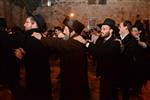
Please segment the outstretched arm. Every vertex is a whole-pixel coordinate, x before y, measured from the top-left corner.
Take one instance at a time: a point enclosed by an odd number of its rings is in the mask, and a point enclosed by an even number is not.
[[[86,43],[86,40],[80,35],[77,36],[73,38],[73,39],[84,44]]]

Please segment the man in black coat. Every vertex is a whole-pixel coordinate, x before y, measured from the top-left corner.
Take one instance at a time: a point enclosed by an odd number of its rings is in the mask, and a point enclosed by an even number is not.
[[[26,99],[29,100],[51,100],[51,90],[50,73],[49,62],[47,49],[43,46],[41,42],[30,35],[34,32],[38,32],[41,33],[45,31],[46,27],[46,24],[42,16],[40,15],[35,15],[33,16],[28,16],[26,20],[24,25],[25,29],[26,32],[24,33],[25,35],[22,42],[21,48],[17,49],[16,49],[15,53],[17,57],[23,60],[25,65],[25,69],[26,73],[25,72],[26,82]]]
[[[99,75],[100,83],[100,100],[118,100],[118,88],[120,72],[120,67],[118,63],[118,62],[120,55],[120,44],[116,39],[115,35],[114,34],[116,28],[115,23],[115,21],[113,19],[107,18],[104,22],[101,27],[101,34],[97,41],[96,40],[96,44],[92,44],[85,41],[84,40],[83,38],[78,38],[77,40],[83,43],[86,43],[86,48],[87,46],[89,51],[89,52],[93,53],[97,60],[97,66],[99,67],[97,72],[99,72],[98,75]]]
[[[4,18],[0,18],[0,85],[6,88],[7,87],[9,88],[11,92],[14,96],[16,98],[19,92],[18,89],[19,91],[19,68],[20,62],[18,58],[14,55],[14,50],[16,46],[17,45],[13,43],[13,39],[12,39],[10,34],[6,31],[7,27],[7,26],[6,22]]]
[[[82,31],[84,27],[84,25],[80,22],[79,21],[74,19],[70,19],[69,17],[66,17],[63,23],[64,23],[65,26],[64,31],[65,37],[62,39],[57,38],[53,38],[47,37],[48,38],[41,37],[41,35],[37,33],[34,33],[33,36],[40,40],[43,44],[46,47],[51,49],[52,48],[58,52],[59,52],[60,56],[60,69],[61,67],[60,76],[60,99],[58,100],[89,100],[89,91],[88,76],[88,72],[87,59],[85,49],[85,45],[75,40],[74,38],[77,38]]]
[[[133,72],[134,68],[133,70],[135,61],[136,58],[135,58],[138,48],[136,39],[131,35],[130,31],[132,27],[132,25],[130,21],[123,21],[125,22],[121,22],[119,28],[119,32],[121,40],[121,43],[120,41],[122,49],[120,62],[121,68],[122,72],[121,70],[122,76],[121,74],[121,79],[123,94],[123,100],[129,100],[129,98],[131,91],[130,91],[132,87],[133,81],[133,76],[134,72],[133,74],[134,70]]]
[[[4,18],[0,18],[0,85],[5,85],[6,84],[5,79],[6,76],[5,75],[6,71],[5,73],[7,61],[6,59],[8,58],[5,56],[8,56],[8,43],[9,45],[8,40],[9,42],[8,36],[8,32],[6,32],[6,27],[7,29],[6,25],[7,27],[6,22]]]
[[[133,89],[134,95],[138,95],[142,93],[142,87],[146,82],[148,74],[147,72],[149,71],[149,63],[148,65],[149,60],[148,56],[149,52],[148,50],[149,48],[149,44],[147,43],[149,39],[147,37],[145,34],[145,31],[143,23],[139,22],[139,23],[137,22],[136,24],[132,26],[132,28],[131,33],[133,37],[137,40],[138,49],[135,51],[137,52],[135,56],[136,59],[135,60],[133,71],[134,73],[134,80]]]
[[[118,100],[118,85],[120,73],[120,69],[118,63],[118,61],[120,53],[120,44],[119,42],[114,39],[116,39],[113,32],[114,32],[116,27],[115,26],[115,21],[109,18],[107,18],[102,25],[101,30],[101,35],[97,41],[95,45],[89,45],[89,50],[92,50],[93,53],[97,59],[98,66],[100,71],[98,71],[100,76],[100,100]]]

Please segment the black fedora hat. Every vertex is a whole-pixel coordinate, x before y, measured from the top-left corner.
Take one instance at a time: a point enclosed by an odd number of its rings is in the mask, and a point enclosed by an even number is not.
[[[114,20],[110,18],[106,18],[102,24],[102,25],[106,25],[110,26],[113,30],[116,28],[115,24],[116,24]]]
[[[64,19],[63,24],[69,27],[71,29],[69,30],[73,30],[78,34],[80,34],[85,27],[84,24],[83,25],[80,21],[73,19],[72,19],[68,16]]]
[[[112,30],[113,28],[113,33],[118,33],[119,31],[118,27],[115,25],[116,23],[113,19],[109,18],[106,18],[102,24],[100,25],[107,25],[111,27]]]

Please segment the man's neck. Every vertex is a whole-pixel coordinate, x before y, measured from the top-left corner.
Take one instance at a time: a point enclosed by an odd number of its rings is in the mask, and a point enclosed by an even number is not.
[[[111,38],[112,34],[111,33],[108,37],[104,38],[105,41],[109,40]]]
[[[122,40],[130,33],[128,32],[125,33],[120,35],[121,40]]]

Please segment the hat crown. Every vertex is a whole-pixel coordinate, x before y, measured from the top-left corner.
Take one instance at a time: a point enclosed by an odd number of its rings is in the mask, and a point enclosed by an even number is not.
[[[108,18],[107,17],[104,21],[103,25],[109,25],[112,29],[115,25],[115,21],[112,19]]]
[[[106,18],[103,23],[102,25],[107,25],[111,27],[112,30],[113,28],[113,33],[118,33],[119,31],[118,27],[114,24],[116,24],[114,20],[110,18]]]
[[[73,30],[77,33],[80,34],[85,27],[82,23],[77,20],[69,18],[70,17],[66,17],[63,22],[63,24],[67,26],[72,30]]]

